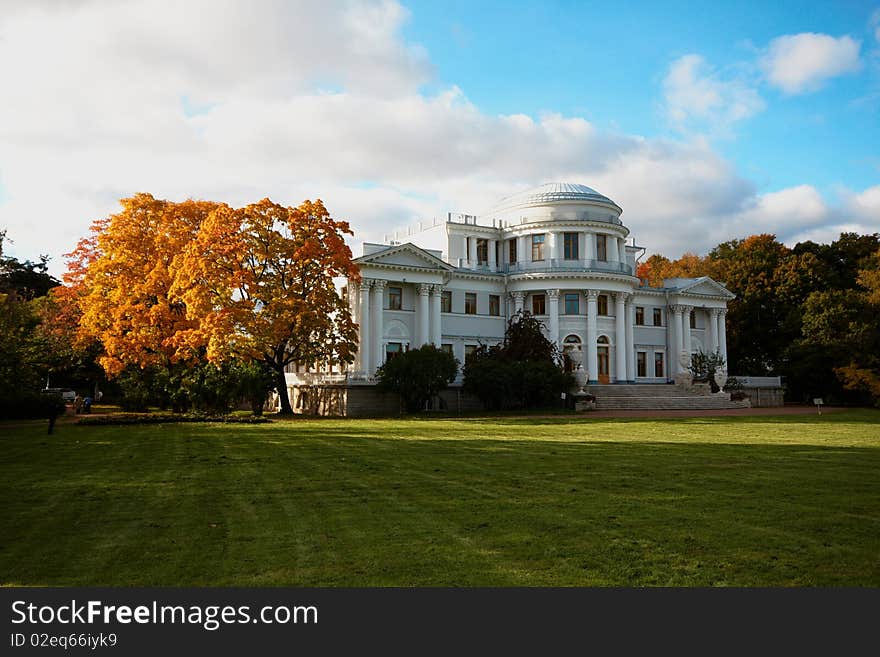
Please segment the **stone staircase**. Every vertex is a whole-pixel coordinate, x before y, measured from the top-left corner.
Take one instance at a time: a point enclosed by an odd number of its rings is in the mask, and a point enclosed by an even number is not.
[[[750,408],[751,404],[748,399],[740,401],[732,401],[727,393],[712,395],[702,394],[698,391],[688,390],[674,384],[613,384],[609,385],[587,385],[585,391],[596,396],[596,410],[700,410]]]

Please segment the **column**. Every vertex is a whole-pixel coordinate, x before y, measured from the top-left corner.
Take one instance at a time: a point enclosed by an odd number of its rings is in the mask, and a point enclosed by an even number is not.
[[[370,293],[371,279],[362,279],[359,286],[360,301],[359,306],[360,313],[358,317],[359,331],[358,370],[366,375],[370,375],[371,360],[370,355],[370,331],[369,333],[371,319],[370,312]]]
[[[524,301],[525,294],[520,291],[515,291],[510,294],[514,301],[514,314],[520,313],[523,309]]]
[[[518,243],[517,252],[517,256],[520,270],[524,269],[531,260],[530,240],[530,236],[524,235],[517,237]]]
[[[681,331],[680,333],[681,339],[680,360],[684,363],[682,366],[682,371],[687,373],[690,362],[691,344],[690,315],[694,307],[689,306],[683,306],[683,311],[681,317]]]
[[[597,299],[599,294],[599,290],[586,290],[587,302],[587,357],[588,383],[595,384],[598,382],[597,324]]]
[[[417,348],[429,342],[430,317],[429,312],[429,297],[431,286],[427,284],[420,284],[418,287],[418,306],[417,317],[418,333]]]
[[[616,383],[625,383],[627,379],[626,336],[626,312],[625,305],[628,293],[618,291],[615,295],[615,302],[616,306],[615,311],[616,342],[615,357],[616,364],[615,371]]]
[[[384,309],[384,291],[387,281],[383,280],[373,280],[371,306],[372,318],[370,334],[372,338],[371,353],[371,375],[384,363],[383,343],[384,331],[383,317]]]
[[[490,271],[496,271],[497,265],[496,252],[496,248],[497,240],[490,239],[487,240],[488,246],[488,264]]]
[[[635,363],[634,340],[634,334],[635,308],[634,297],[631,295],[626,304],[626,343],[627,351],[626,355],[627,361],[627,381],[631,383],[635,383]]]
[[[469,262],[468,267],[471,268],[476,268],[477,264],[476,237],[472,236],[468,239],[469,245],[467,256]]]
[[[619,238],[618,242],[619,252],[619,259],[621,263],[626,263],[626,247],[625,238]]]
[[[559,299],[560,289],[546,289],[547,297],[547,311],[549,318],[549,339],[558,346],[560,342],[559,335]]]
[[[718,323],[719,309],[715,308],[708,309],[708,318],[709,340],[708,349],[713,353],[720,350],[718,338]]]
[[[727,356],[726,327],[726,319],[727,309],[721,309],[718,316],[718,334],[719,346],[722,356],[725,360],[725,363],[722,370],[726,373],[728,371]]]
[[[597,256],[596,237],[594,232],[587,232],[585,235],[585,259],[587,262],[584,266],[589,266],[589,261],[595,261]]]
[[[547,236],[547,251],[546,255],[548,264],[552,265],[553,261],[559,259],[557,238],[559,233],[548,231]]]
[[[674,375],[681,373],[683,369],[680,361],[683,341],[683,316],[684,308],[680,305],[675,305],[670,307],[674,314],[670,324],[674,329],[674,338],[670,355],[670,372]]]
[[[442,285],[433,285],[430,290],[431,300],[431,322],[430,341],[436,348],[441,348],[441,336],[442,332],[441,315],[441,311]]]
[[[616,236],[609,234],[606,237],[606,256],[609,263],[618,261],[619,253]]]

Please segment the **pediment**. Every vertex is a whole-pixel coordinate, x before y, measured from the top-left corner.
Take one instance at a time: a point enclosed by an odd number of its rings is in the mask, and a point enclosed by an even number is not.
[[[400,245],[390,246],[386,249],[355,259],[356,263],[360,265],[383,265],[387,266],[424,268],[447,271],[453,270],[452,266],[428,252],[410,243]]]
[[[736,298],[734,294],[721,284],[708,277],[701,277],[688,284],[684,285],[676,290],[679,294],[708,296],[723,297],[730,299]]]

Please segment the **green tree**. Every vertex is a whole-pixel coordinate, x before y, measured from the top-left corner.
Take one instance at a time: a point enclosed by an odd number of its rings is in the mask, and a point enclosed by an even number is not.
[[[560,397],[560,393],[567,392],[574,386],[574,377],[562,369],[562,357],[556,345],[545,337],[542,323],[528,313],[520,312],[513,316],[507,326],[503,342],[493,346],[481,345],[464,365],[464,389],[478,397],[489,409],[538,407],[553,405]]]
[[[398,354],[386,362],[376,373],[379,389],[399,393],[408,412],[416,412],[425,408],[427,404],[451,383],[456,379],[458,364],[452,354],[431,345],[424,346]]]

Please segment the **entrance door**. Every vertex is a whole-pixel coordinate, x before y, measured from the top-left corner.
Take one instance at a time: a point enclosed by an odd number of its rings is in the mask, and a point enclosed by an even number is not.
[[[601,384],[610,384],[609,354],[609,348],[606,346],[600,346],[597,348],[598,364],[598,382]]]

